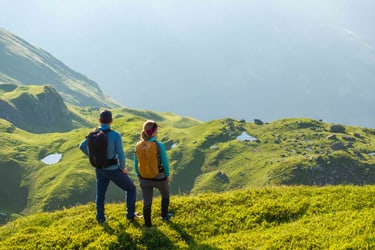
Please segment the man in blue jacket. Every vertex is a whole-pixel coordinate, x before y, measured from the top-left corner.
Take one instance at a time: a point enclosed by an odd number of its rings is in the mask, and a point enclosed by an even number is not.
[[[113,130],[110,130],[112,121],[112,113],[107,110],[103,110],[100,114],[99,118],[100,128],[103,131],[109,130],[107,134],[107,159],[117,159],[115,164],[107,166],[103,169],[95,168],[96,174],[96,219],[101,224],[106,221],[105,210],[105,195],[110,181],[112,181],[123,190],[127,192],[126,199],[127,212],[126,217],[131,220],[134,219],[135,213],[136,189],[135,185],[129,177],[125,162],[126,160],[122,144],[122,139],[119,133]],[[80,143],[79,147],[85,155],[89,155],[87,138]]]

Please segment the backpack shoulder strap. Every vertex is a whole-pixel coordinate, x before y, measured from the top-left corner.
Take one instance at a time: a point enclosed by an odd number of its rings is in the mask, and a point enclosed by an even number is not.
[[[96,128],[98,127],[94,128],[92,131],[91,130],[85,138],[87,139],[90,135],[91,136],[96,133],[100,130],[100,128]]]
[[[161,170],[163,168],[162,163],[161,156],[161,152],[160,147],[158,141],[155,141],[157,147],[157,151],[158,163],[159,167],[161,167]]]
[[[106,134],[107,134],[111,131],[113,131],[109,128],[101,131]]]
[[[155,141],[157,148],[158,155],[160,156],[160,147],[158,141]]]

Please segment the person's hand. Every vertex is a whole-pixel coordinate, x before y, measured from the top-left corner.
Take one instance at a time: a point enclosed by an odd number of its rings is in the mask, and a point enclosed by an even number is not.
[[[124,174],[128,174],[128,172],[127,168],[123,168],[122,171]]]
[[[167,175],[166,179],[169,184],[170,181],[170,177],[168,176]]]

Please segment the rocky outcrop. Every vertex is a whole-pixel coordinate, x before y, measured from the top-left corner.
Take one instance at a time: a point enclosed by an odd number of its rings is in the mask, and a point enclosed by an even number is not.
[[[63,132],[71,130],[73,126],[71,115],[62,98],[52,86],[46,85],[47,86],[24,87],[20,86],[5,95],[0,100],[0,117],[14,124],[15,126],[28,131],[36,133],[57,132]]]
[[[336,133],[345,133],[345,127],[343,125],[339,125],[339,124],[337,125],[331,125],[330,130],[331,132]]]

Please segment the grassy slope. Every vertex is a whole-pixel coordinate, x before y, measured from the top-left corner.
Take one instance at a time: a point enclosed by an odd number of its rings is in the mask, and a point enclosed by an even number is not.
[[[90,204],[48,213],[40,213],[18,219],[0,227],[0,249],[113,249],[373,249],[375,245],[375,211],[375,186],[362,186],[292,187],[279,187],[246,189],[216,194],[208,193],[195,196],[172,196],[171,208],[174,212],[174,216],[169,224],[163,224],[159,217],[159,200],[154,200],[153,215],[154,229],[144,229],[142,219],[130,224],[125,218],[125,209],[123,204],[107,204],[108,225],[104,226],[98,225],[95,220],[95,205]],[[137,209],[141,210],[141,203],[137,202]]]
[[[375,151],[375,130],[356,127],[346,127],[346,133],[336,133],[337,139],[345,144],[349,143],[342,136],[353,138],[353,146],[341,151],[334,151],[329,146],[334,142],[326,137],[333,134],[330,130],[330,124],[303,118],[297,119],[284,119],[260,126],[252,123],[245,123],[229,119],[217,120],[205,123],[168,113],[161,113],[131,109],[113,109],[115,119],[113,128],[122,134],[131,178],[135,179],[133,168],[134,145],[139,138],[140,130],[145,119],[153,119],[158,121],[160,125],[159,139],[165,143],[169,156],[172,176],[171,189],[173,194],[191,193],[195,194],[210,191],[218,192],[242,188],[259,187],[268,185],[297,184],[319,185],[332,184],[373,184],[375,179],[375,157],[367,154]],[[3,120],[0,124],[0,131],[6,135],[0,138],[2,146],[0,170],[11,167],[16,173],[12,188],[3,188],[12,196],[21,185],[19,197],[27,197],[28,205],[23,213],[27,214],[43,211],[49,211],[71,206],[79,203],[84,204],[93,200],[95,195],[95,182],[94,173],[87,160],[78,149],[78,144],[92,128],[81,128],[65,133],[31,134],[13,127]],[[90,121],[93,128],[96,124],[98,110],[89,108],[69,107],[83,121]],[[52,153],[62,153],[63,157],[59,163],[51,165],[44,164],[39,160]],[[107,201],[123,200],[123,193],[111,184]],[[244,131],[260,140],[259,142],[239,141],[235,139]],[[16,209],[10,206],[2,209],[6,211],[21,212],[25,202],[21,202]],[[218,172],[228,179],[219,178]],[[354,137],[354,133],[360,134],[360,138]],[[5,176],[14,176],[9,171]],[[138,197],[141,197],[138,189]]]
[[[373,183],[375,157],[367,154],[375,151],[375,143],[374,130],[357,127],[345,126],[345,133],[334,133],[330,131],[331,124],[320,122],[305,118],[285,119],[259,126],[252,123],[242,123],[228,119],[214,121],[200,125],[191,129],[191,136],[190,141],[196,140],[197,143],[184,146],[195,148],[196,155],[205,160],[199,170],[199,175],[195,180],[192,191],[194,193],[206,190],[220,191],[246,187],[257,187],[272,184],[305,184],[312,185],[343,184],[347,183],[360,184]],[[260,141],[239,141],[235,139],[241,132],[245,131]],[[348,147],[344,150],[335,151],[330,146],[336,142],[341,142]],[[216,176],[219,171],[228,176],[229,182],[223,182]],[[336,139],[327,139],[331,135],[336,135]],[[359,134],[360,138],[354,137],[355,133]]]
[[[77,129],[64,133],[32,134],[17,128],[8,122],[0,119],[0,132],[4,135],[0,138],[2,146],[0,165],[0,171],[5,179],[0,186],[3,187],[0,196],[7,198],[1,209],[6,213],[13,212],[28,214],[40,211],[47,211],[59,209],[79,203],[85,203],[95,199],[95,178],[93,169],[89,165],[87,159],[77,147],[80,142],[96,124],[98,110],[87,108],[78,109],[73,106],[69,107],[81,121],[92,121],[92,127]],[[124,146],[128,159],[128,167],[132,168],[133,147],[139,138],[140,129],[145,119],[138,116],[130,115],[137,110],[125,109],[112,110],[116,119],[112,127],[123,135],[124,141]],[[159,114],[144,110],[144,116],[162,121],[165,126],[183,127],[187,120],[189,124],[198,124],[196,120],[180,117],[169,113]],[[52,153],[62,153],[63,157],[59,163],[51,165],[44,164],[39,160]],[[123,200],[123,193],[112,185],[110,185],[108,200]],[[16,195],[19,199],[10,199]],[[12,184],[5,183],[9,180]],[[130,174],[134,179],[134,173]]]

